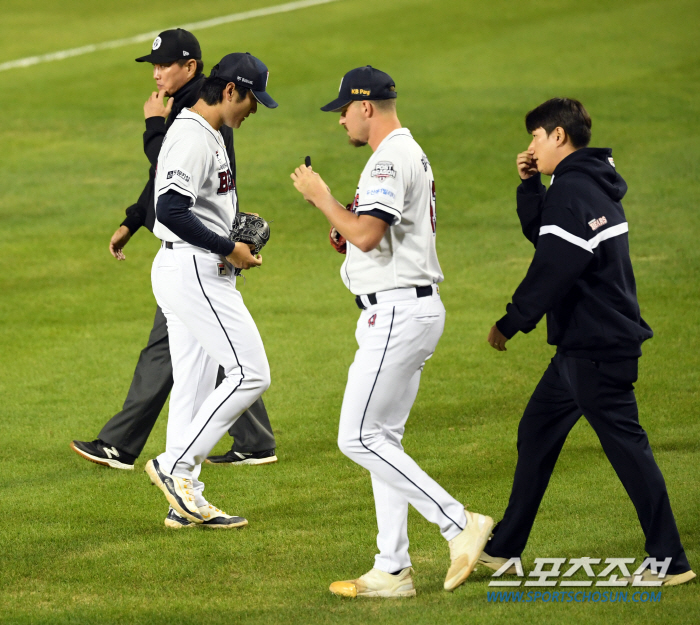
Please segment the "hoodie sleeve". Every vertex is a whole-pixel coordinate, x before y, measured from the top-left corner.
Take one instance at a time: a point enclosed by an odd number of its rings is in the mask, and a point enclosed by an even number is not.
[[[523,180],[517,189],[516,197],[517,207],[517,213],[520,220],[523,233],[527,239],[536,245],[541,223],[542,210],[546,193],[546,187],[542,184],[540,173]]]
[[[500,332],[509,339],[519,331],[526,333],[532,331],[543,316],[565,297],[593,258],[593,253],[586,239],[585,227],[568,208],[547,206],[542,212],[540,229],[533,232],[536,243],[535,254],[525,277],[514,293],[512,301],[506,308],[507,313],[496,324]]]
[[[156,116],[145,119],[146,129],[143,135],[144,152],[152,166],[156,168],[159,153],[166,133],[166,119],[161,116]]]
[[[126,217],[121,225],[127,227],[132,235],[142,226],[145,224],[149,203],[153,203],[153,184],[154,184],[152,172],[153,167],[149,173],[149,179],[136,203],[130,206],[126,210]]]

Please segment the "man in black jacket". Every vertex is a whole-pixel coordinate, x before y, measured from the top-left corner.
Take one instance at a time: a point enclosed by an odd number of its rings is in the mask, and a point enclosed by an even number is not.
[[[517,166],[522,181],[517,191],[517,209],[524,234],[537,248],[527,273],[506,309],[507,313],[492,327],[487,340],[498,351],[505,351],[505,343],[519,331],[529,333],[546,313],[549,343],[558,349],[527,405],[518,430],[518,459],[509,505],[480,561],[495,570],[523,551],[557,459],[570,430],[583,414],[598,435],[604,450],[635,507],[646,539],[645,550],[659,562],[671,558],[665,574],[662,568],[644,570],[643,579],[667,585],[682,584],[694,578],[680,540],[663,477],[650,448],[646,433],[639,423],[634,390],[642,342],[653,336],[650,328],[641,317],[629,252],[627,220],[620,202],[628,187],[615,168],[611,149],[589,148],[591,120],[580,101],[556,98],[546,102],[526,115],[526,128],[533,138],[528,150],[518,155]],[[541,184],[540,173],[553,176],[548,190]]]
[[[112,237],[109,245],[110,253],[119,260],[125,260],[123,249],[133,234],[143,225],[152,232],[155,219],[154,194],[155,167],[165,134],[182,109],[195,104],[204,78],[200,46],[195,36],[181,28],[162,32],[153,42],[151,53],[135,60],[152,63],[158,93],[154,92],[144,105],[146,129],[144,133],[144,151],[151,165],[148,181],[137,202],[126,209],[126,218]],[[142,350],[123,409],[108,421],[95,441],[72,441],[71,448],[83,458],[101,465],[122,469],[133,469],[135,460],[140,454],[173,386],[172,368],[165,317],[158,306],[147,346]],[[238,419],[229,432],[234,438],[233,447],[226,455],[209,457],[210,463],[245,464],[265,464],[276,462],[275,440],[263,400],[259,399]],[[221,130],[232,167],[233,180],[237,180],[232,129],[224,125]],[[164,97],[170,97],[166,106]]]

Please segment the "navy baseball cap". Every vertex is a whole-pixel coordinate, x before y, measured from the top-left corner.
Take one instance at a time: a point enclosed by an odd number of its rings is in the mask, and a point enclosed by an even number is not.
[[[162,64],[171,63],[183,59],[192,59],[201,60],[201,49],[198,41],[194,35],[188,31],[179,28],[163,31],[153,41],[151,53],[136,59],[137,62],[148,62],[156,64]]]
[[[397,98],[394,80],[386,73],[367,65],[367,66],[353,69],[346,73],[341,81],[338,97],[320,109],[326,112],[337,112],[352,101],[373,100],[383,100]]]
[[[276,108],[278,105],[266,91],[269,73],[266,65],[257,58],[246,52],[229,54],[222,58],[220,62],[212,68],[209,76],[219,78],[236,84],[237,87],[246,88],[251,90],[257,101],[269,108]]]

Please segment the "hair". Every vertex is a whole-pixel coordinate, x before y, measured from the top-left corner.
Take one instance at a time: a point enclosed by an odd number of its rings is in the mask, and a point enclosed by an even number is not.
[[[226,87],[231,81],[214,76],[209,76],[204,80],[199,93],[199,97],[204,100],[206,104],[213,106],[219,103],[223,100],[223,92]],[[240,89],[236,84],[237,100],[238,102],[242,101],[246,96],[249,89],[241,87]]]
[[[199,75],[203,72],[203,68],[204,66],[203,61],[198,59],[194,59],[196,62],[195,77]],[[184,59],[184,58],[176,61],[180,67],[183,67],[188,61],[193,59]]]
[[[396,112],[396,98],[390,98],[392,99],[376,100],[372,100],[371,102],[376,109],[380,112],[384,114],[394,112]]]
[[[592,122],[590,117],[583,105],[578,100],[566,98],[552,98],[527,113],[525,120],[526,130],[530,133],[539,128],[543,128],[548,135],[557,127],[563,128],[570,140],[574,148],[584,148],[590,143]]]

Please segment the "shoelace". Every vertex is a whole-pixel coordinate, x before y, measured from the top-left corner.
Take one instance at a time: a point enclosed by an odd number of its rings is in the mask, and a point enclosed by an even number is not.
[[[213,510],[218,513],[222,515],[227,516],[224,512],[210,504],[208,504],[209,509]],[[204,513],[201,513],[203,517],[208,519],[211,515],[211,513],[206,513],[206,517]]]
[[[194,501],[194,497],[191,492],[191,490],[193,487],[192,481],[189,479],[183,479],[184,487],[183,491],[187,495],[187,499],[190,501]]]

